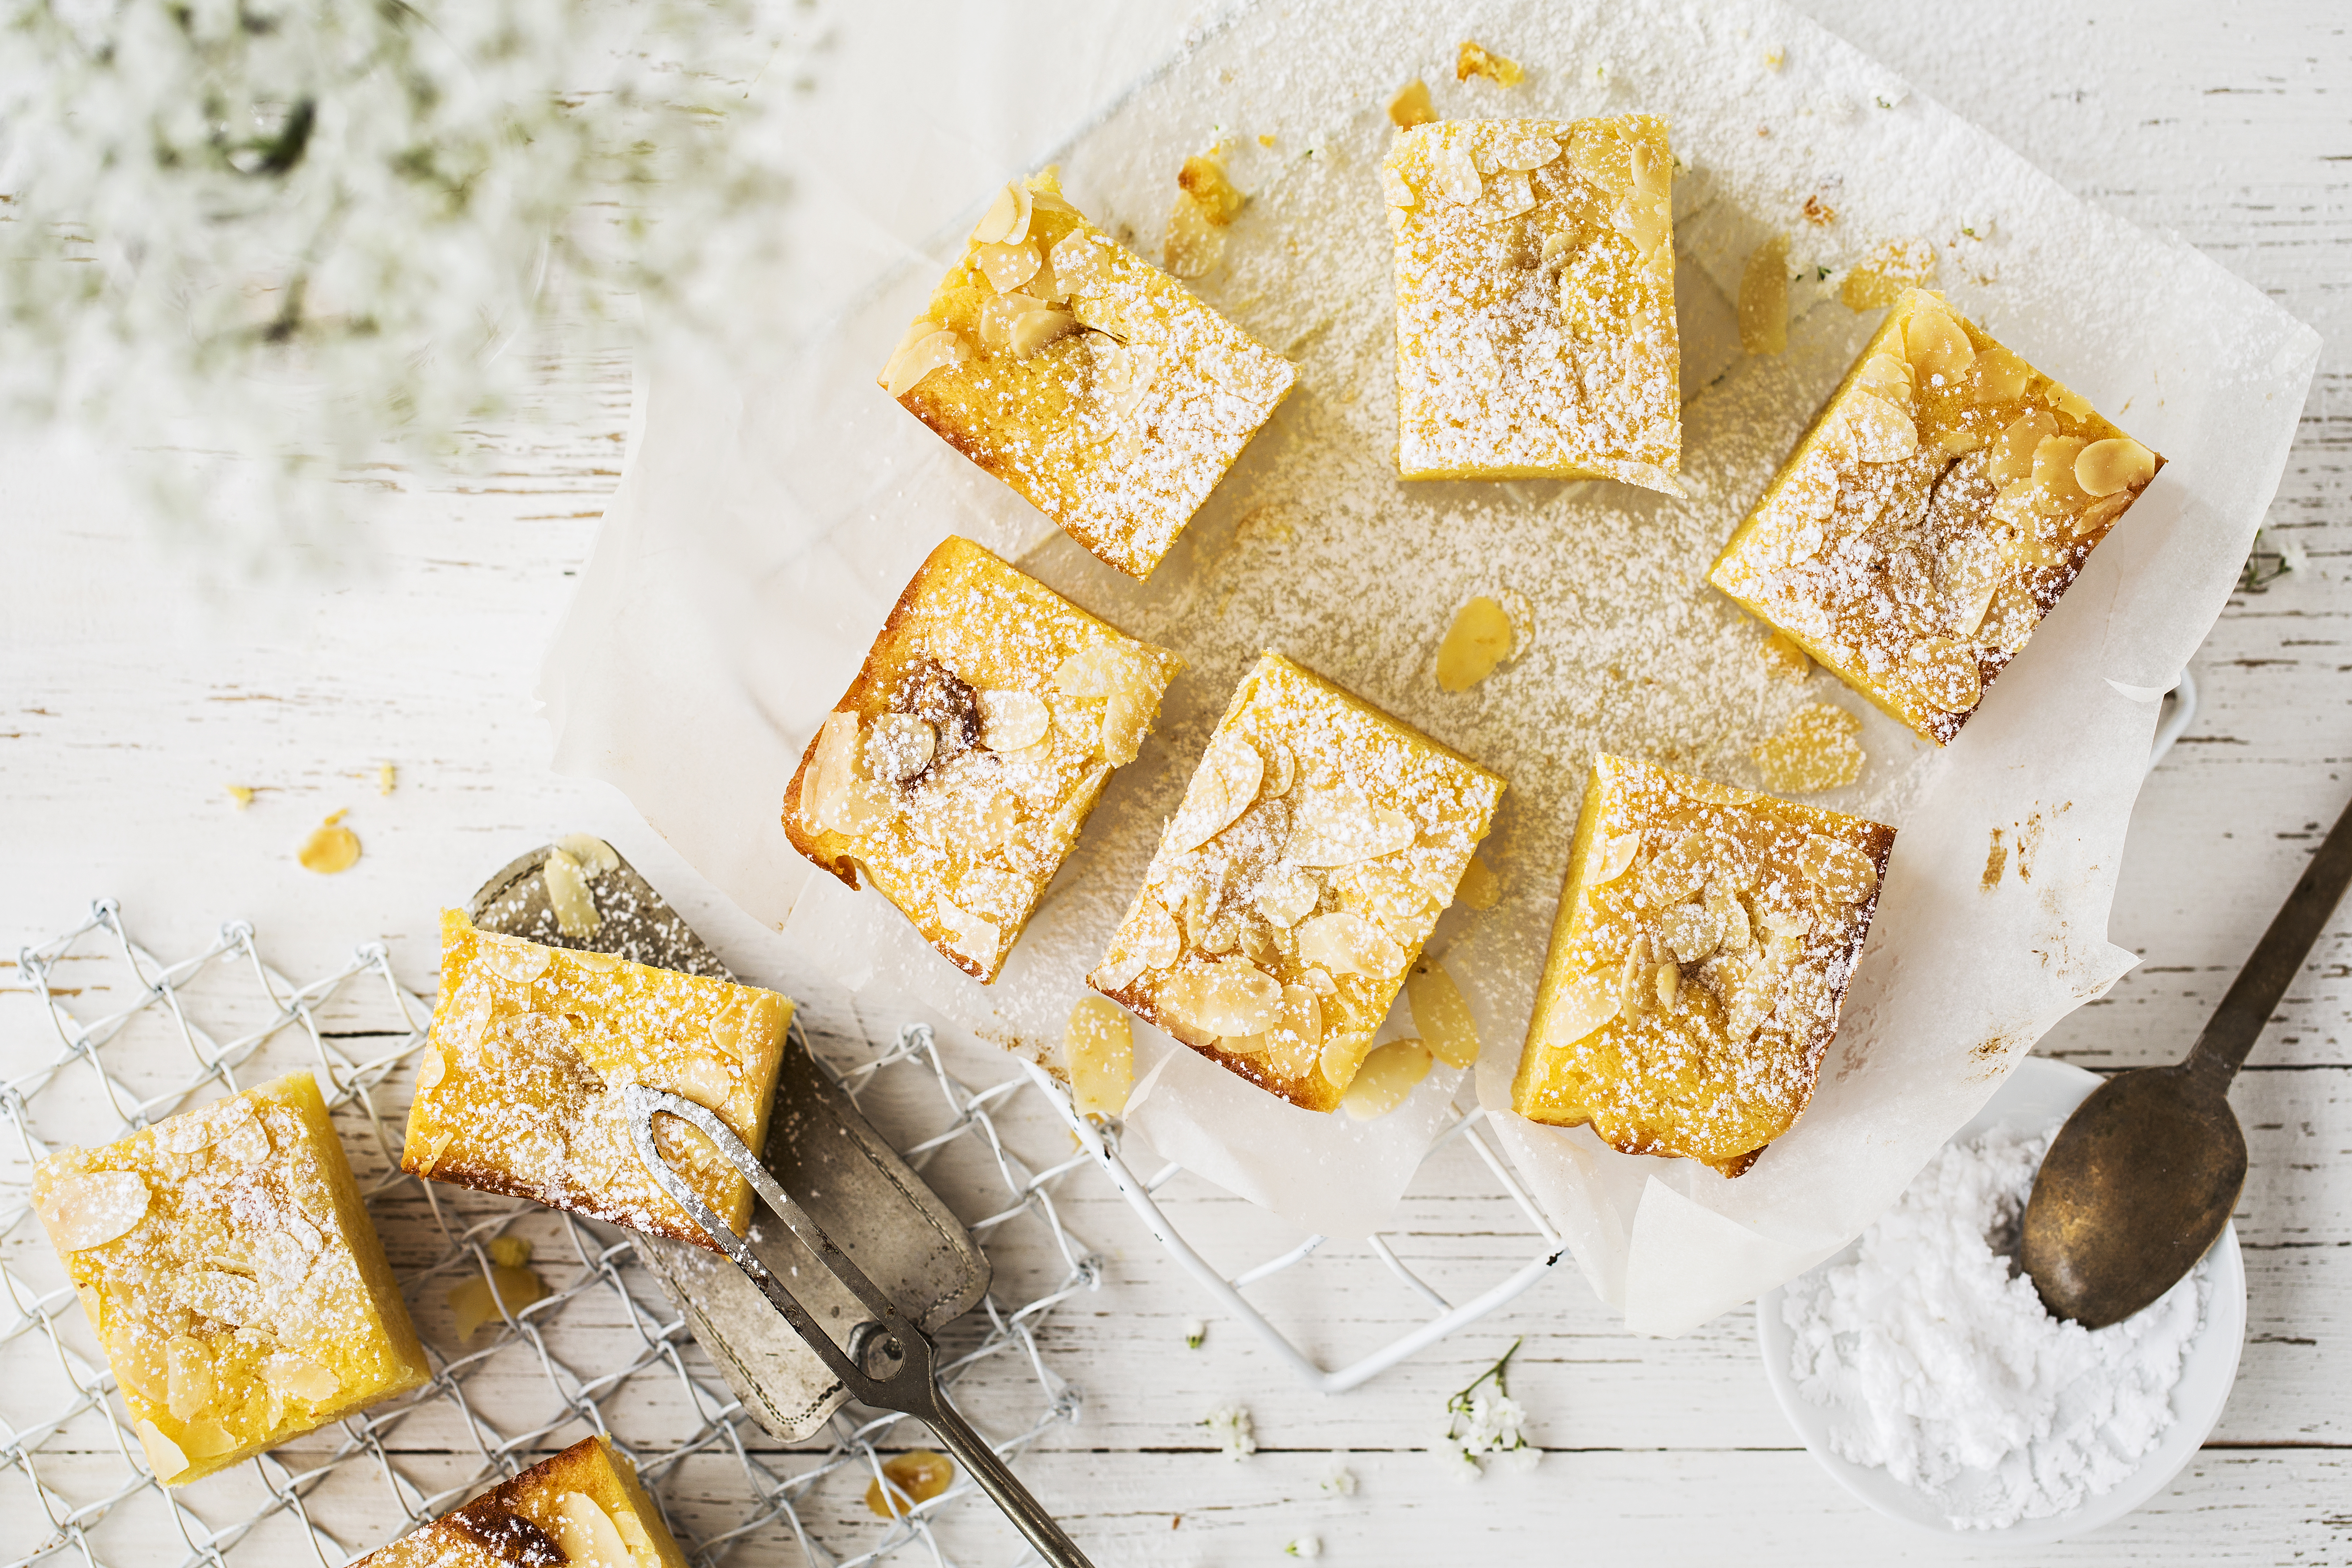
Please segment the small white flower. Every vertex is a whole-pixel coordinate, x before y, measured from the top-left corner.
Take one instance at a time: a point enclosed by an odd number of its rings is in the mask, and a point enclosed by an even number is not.
[[[1318,1485],[1323,1491],[1337,1496],[1354,1496],[1358,1486],[1357,1479],[1345,1462],[1344,1456],[1334,1456],[1326,1470],[1319,1479]]]
[[[2274,540],[2283,570],[2289,573],[2306,572],[2310,566],[2306,546],[2300,540],[2290,538],[2278,538]]]
[[[1196,1350],[1202,1347],[1208,1327],[1202,1320],[1194,1319],[1187,1321],[1184,1330],[1185,1342],[1188,1348]]]
[[[1296,1557],[1307,1559],[1320,1558],[1322,1548],[1319,1539],[1312,1533],[1301,1536],[1287,1543],[1284,1549],[1286,1554]]]
[[[1525,1474],[1536,1468],[1543,1458],[1543,1449],[1530,1445],[1524,1445],[1505,1450],[1495,1456],[1495,1461],[1498,1467],[1509,1473]]]
[[[1245,1407],[1228,1402],[1214,1406],[1202,1424],[1206,1426],[1226,1457],[1236,1461],[1244,1460],[1256,1451],[1253,1418]]]

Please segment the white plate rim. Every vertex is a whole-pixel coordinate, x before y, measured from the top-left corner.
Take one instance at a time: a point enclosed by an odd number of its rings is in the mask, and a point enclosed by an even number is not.
[[[2000,1530],[1958,1530],[1883,1468],[1860,1466],[1832,1452],[1827,1443],[1828,1411],[1803,1399],[1789,1371],[1792,1337],[1780,1313],[1785,1286],[1765,1292],[1757,1302],[1759,1342],[1769,1384],[1784,1415],[1817,1463],[1848,1493],[1885,1516],[1958,1542],[1982,1541],[2021,1545],[2053,1542],[2101,1527],[2128,1514],[2164,1489],[2198,1452],[2219,1421],[2231,1390],[2244,1339],[2247,1303],[2242,1259],[2233,1222],[2210,1249],[2212,1274],[2205,1317],[2187,1352],[2182,1376],[2173,1394],[2175,1419],[2134,1472],[2113,1489],[2061,1515],[2024,1520]],[[2027,1057],[1979,1113],[1951,1137],[1956,1143],[2012,1119],[2019,1131],[2036,1130],[2074,1108],[2103,1081],[2099,1075],[2051,1058]]]

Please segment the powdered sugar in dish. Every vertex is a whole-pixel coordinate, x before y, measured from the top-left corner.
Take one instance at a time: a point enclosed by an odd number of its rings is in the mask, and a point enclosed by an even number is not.
[[[1956,1529],[1993,1529],[2069,1512],[2131,1476],[2176,1417],[2170,1397],[2204,1318],[2210,1263],[2203,1261],[2160,1300],[2126,1321],[2095,1331],[2052,1317],[2010,1258],[2023,1205],[2054,1129],[2026,1139],[1996,1128],[1971,1142],[1947,1146],[1888,1212],[1864,1232],[1853,1258],[1821,1268],[1788,1286],[1781,1307],[1794,1338],[1790,1370],[1804,1398],[1836,1412],[1829,1429],[1832,1451],[1854,1463],[1880,1467],[1932,1500]]]

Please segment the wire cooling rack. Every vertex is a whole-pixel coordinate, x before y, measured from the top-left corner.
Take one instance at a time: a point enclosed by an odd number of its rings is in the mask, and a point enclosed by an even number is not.
[[[154,1563],[158,1542],[178,1541],[183,1565],[347,1561],[591,1432],[604,1431],[631,1457],[688,1554],[699,1563],[780,1559],[850,1568],[914,1547],[929,1562],[951,1561],[933,1525],[975,1493],[967,1480],[893,1521],[855,1521],[885,1450],[927,1440],[910,1418],[849,1406],[832,1419],[825,1442],[783,1450],[749,1418],[637,1258],[631,1233],[552,1210],[417,1181],[397,1168],[410,1056],[423,1044],[431,1009],[395,983],[383,948],[365,945],[341,971],[296,984],[264,962],[248,925],[228,924],[204,952],[166,963],[133,942],[115,904],[101,901],[75,931],[18,955],[17,972],[55,1037],[45,1043],[0,1035],[0,1510],[10,1525],[0,1562]],[[308,1436],[181,1494],[156,1483],[112,1394],[115,1381],[29,1207],[30,1168],[56,1143],[107,1142],[184,1108],[303,1066],[318,1074],[436,1372],[426,1387]],[[835,1075],[853,1098],[928,1109],[933,1128],[901,1149],[919,1171],[961,1150],[961,1188],[994,1189],[971,1230],[984,1247],[1015,1224],[1040,1228],[1062,1275],[1009,1296],[1003,1268],[984,1303],[943,1335],[945,1379],[981,1390],[966,1405],[985,1422],[1024,1411],[1022,1429],[991,1440],[1008,1458],[1082,1413],[1081,1393],[1055,1372],[1038,1331],[1056,1305],[1100,1279],[1097,1256],[1060,1221],[1052,1189],[1086,1154],[1040,1171],[1008,1148],[996,1120],[1026,1079],[975,1089],[950,1073],[926,1027]],[[476,1271],[488,1279],[488,1242],[509,1235],[529,1241],[550,1293],[461,1342],[446,1293]]]

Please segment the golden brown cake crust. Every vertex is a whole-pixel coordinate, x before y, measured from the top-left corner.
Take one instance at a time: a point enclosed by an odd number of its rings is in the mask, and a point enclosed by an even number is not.
[[[1451,900],[1505,787],[1500,778],[1281,655],[1266,653],[1235,690],[1136,897],[1088,984],[1211,1059],[1293,1104],[1320,1112],[1336,1109],[1436,920]]]
[[[1181,660],[1171,651],[1129,637],[970,541],[951,536],[932,552],[900,595],[851,685],[807,747],[783,797],[783,823],[794,848],[854,889],[870,880],[949,962],[982,983],[992,983],[1116,767],[1133,760]]]
[[[627,1568],[688,1568],[687,1560],[637,1479],[633,1463],[601,1436],[582,1440],[355,1563],[352,1568],[551,1568],[581,1559],[580,1548],[593,1554],[599,1542],[583,1537],[597,1525],[572,1499],[583,1499],[604,1513],[630,1560]]]
[[[2079,574],[2090,555],[2164,463],[2094,410],[2084,399],[2031,366],[1927,290],[1906,289],[1711,569],[1708,580],[1894,717],[1940,745],[1956,738],[1989,687]]]
[[[1587,788],[1551,947],[1514,1089],[1514,1110],[1534,1121],[1562,1126],[1587,1125],[1622,1152],[1693,1158],[1736,1177],[1799,1118],[1808,1102],[1872,919],[1895,834],[1883,825],[1685,777],[1645,763],[1601,756]]]

